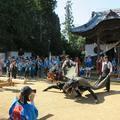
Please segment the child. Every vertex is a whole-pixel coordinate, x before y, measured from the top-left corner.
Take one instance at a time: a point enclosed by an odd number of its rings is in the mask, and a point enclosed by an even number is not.
[[[33,100],[34,102],[34,98],[35,96],[36,90],[31,89],[29,86],[26,86],[21,89],[19,97],[16,98],[13,102],[9,110],[9,120],[36,120],[38,116],[38,111],[36,107],[35,106]]]

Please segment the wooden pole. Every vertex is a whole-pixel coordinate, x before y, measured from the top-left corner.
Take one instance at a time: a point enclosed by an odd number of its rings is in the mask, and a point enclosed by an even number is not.
[[[98,31],[97,36],[97,56],[99,59],[100,55],[100,35]]]

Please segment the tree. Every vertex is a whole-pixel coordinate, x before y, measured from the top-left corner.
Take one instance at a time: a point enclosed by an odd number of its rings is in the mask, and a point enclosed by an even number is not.
[[[0,46],[4,48],[8,48],[8,50],[17,50],[22,47],[24,50],[33,51],[41,55],[48,55],[48,41],[50,40],[51,42],[50,47],[52,52],[56,54],[60,53],[62,51],[62,47],[58,45],[61,45],[61,40],[60,27],[59,18],[54,11],[56,6],[56,0],[0,0]]]
[[[41,32],[42,36],[42,40],[43,42],[44,40],[44,44],[42,41],[42,46],[44,46],[45,49],[45,47],[47,48],[49,47],[48,44],[49,46],[48,42],[50,41],[50,51],[54,54],[58,54],[62,52],[61,39],[60,29],[60,25],[59,18],[54,11],[54,10],[56,6],[56,2],[57,4],[56,0],[48,0],[42,1],[44,0],[38,0],[38,1],[39,8],[41,15],[42,22],[41,20],[42,28],[41,26],[42,30]]]
[[[63,31],[64,35],[68,41],[69,43],[71,41],[71,37],[72,35],[70,31],[70,29],[74,26],[73,23],[74,19],[72,13],[72,2],[69,0],[66,2],[65,13],[65,22],[63,23],[64,27],[64,30]]]
[[[63,31],[62,32],[63,35],[66,39],[66,43],[68,40],[68,43],[67,43],[69,47],[69,49],[67,48],[65,48],[67,52],[67,53],[73,55],[71,54],[78,55],[76,54],[80,52],[80,47],[84,45],[85,41],[85,39],[80,36],[74,35],[71,33],[71,29],[74,27],[73,21],[74,23],[74,18],[72,14],[72,2],[69,0],[67,0],[65,10],[65,22],[63,23],[64,27]]]
[[[4,0],[1,0],[0,3],[0,26],[1,24],[0,29],[1,34],[0,35],[1,41],[5,41],[1,44],[6,47],[10,50],[18,49],[20,47],[24,47],[26,50],[30,44],[30,41],[28,40],[32,33],[33,25],[33,15],[35,7],[35,4],[33,0],[12,0],[8,1]]]

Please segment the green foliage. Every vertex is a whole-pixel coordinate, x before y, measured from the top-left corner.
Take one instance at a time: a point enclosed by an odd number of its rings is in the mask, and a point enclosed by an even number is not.
[[[60,30],[60,25],[58,16],[55,14],[54,10],[56,6],[56,0],[0,0],[0,45],[2,48],[6,48],[9,50],[19,50],[17,49],[21,47],[25,50],[29,51],[33,51],[39,54],[44,55],[48,55],[49,45],[50,44],[50,48],[53,53],[56,54],[61,53],[62,49],[63,48],[58,46],[61,45],[61,40],[60,35],[61,37]],[[50,39],[50,43],[49,42]]]
[[[48,49],[47,51],[49,51],[49,44],[50,44],[50,50],[53,54],[57,54],[62,53],[61,39],[60,35],[61,37],[60,30],[60,26],[59,17],[55,14],[54,10],[56,6],[56,0],[49,0],[45,1],[41,0],[38,0],[39,4],[39,6],[41,14],[41,24],[42,22],[41,31],[42,41],[44,41],[42,46],[43,46],[43,51],[45,47],[46,48]],[[49,42],[50,40],[50,43]]]
[[[69,0],[66,2],[65,13],[65,22],[63,23],[64,27],[63,33],[67,40],[70,41],[72,36],[70,30],[73,26],[73,23],[74,19],[72,13],[72,4],[70,0]]]
[[[62,40],[66,42],[64,42],[65,46],[64,44],[64,50],[69,54],[73,56],[74,55],[78,55],[80,51],[80,48],[84,46],[85,42],[85,38],[84,38],[80,36],[74,35],[70,32],[71,28],[75,27],[74,26],[73,22],[74,20],[72,13],[72,2],[69,0],[66,2],[65,13],[66,13],[65,16],[65,22],[63,23],[64,27],[63,32],[62,30],[62,35],[65,37],[62,37]]]
[[[27,42],[28,44],[27,39],[29,35],[30,35],[32,31],[32,26],[33,18],[32,16],[34,8],[34,4],[32,0],[26,1],[28,0],[12,0],[8,1],[2,0],[0,2],[0,34],[1,32],[0,37],[2,39],[0,39],[3,44],[10,49],[14,49],[21,45],[21,48],[23,44]]]
[[[48,15],[50,13],[51,14],[55,9],[57,2],[56,0],[36,0],[36,2],[38,6],[38,7],[42,12],[46,12]]]

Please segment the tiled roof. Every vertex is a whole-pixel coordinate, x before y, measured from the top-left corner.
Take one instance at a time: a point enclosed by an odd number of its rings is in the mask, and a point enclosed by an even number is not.
[[[90,20],[88,21],[89,22],[81,26],[77,27],[71,29],[71,32],[76,33],[81,33],[85,32],[89,30],[91,30],[96,27],[99,23],[106,20],[115,19],[120,19],[120,9],[111,9],[113,10],[109,10],[100,12],[92,12],[92,16]]]

